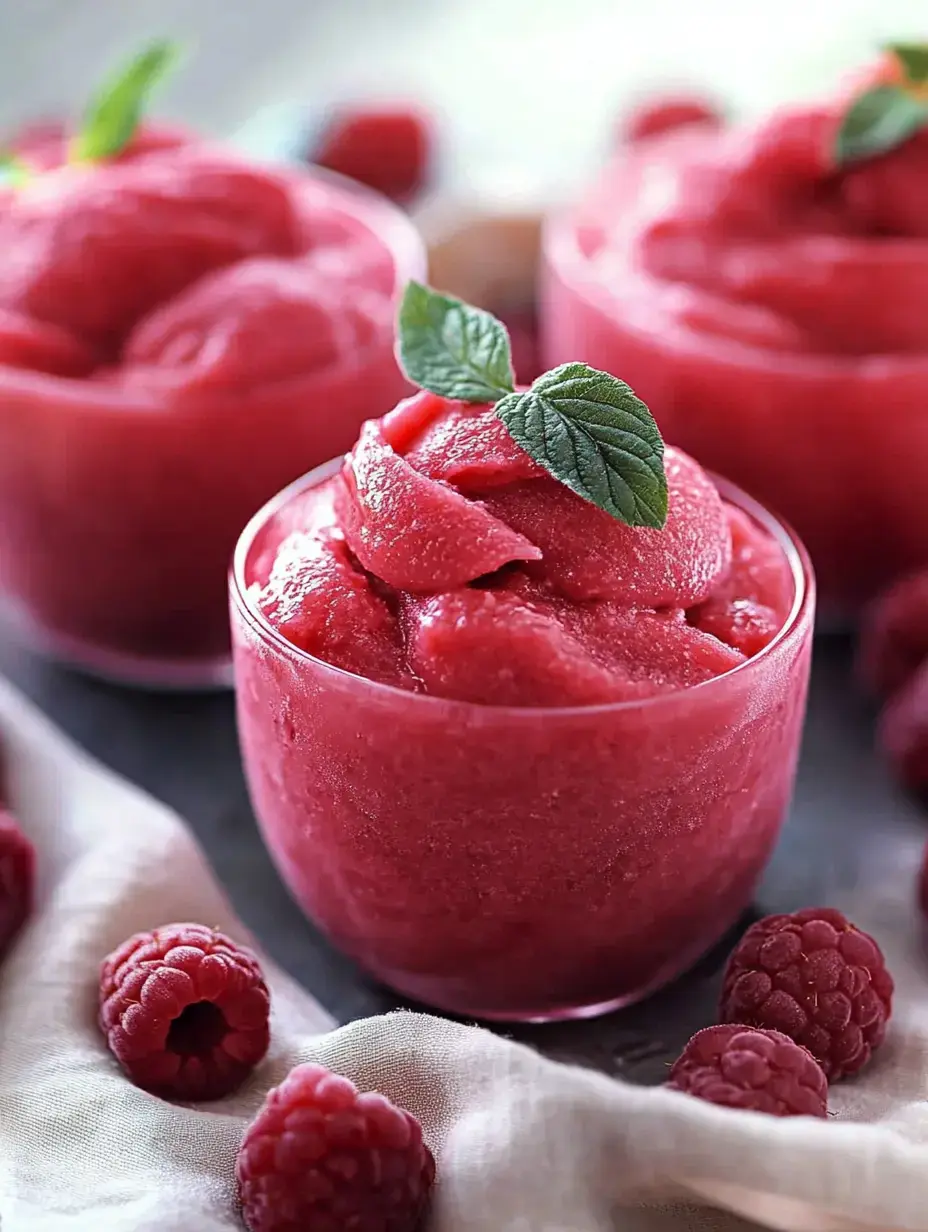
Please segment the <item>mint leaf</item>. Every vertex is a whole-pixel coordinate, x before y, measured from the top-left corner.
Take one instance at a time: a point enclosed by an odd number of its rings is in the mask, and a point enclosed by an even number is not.
[[[30,175],[29,167],[15,154],[9,151],[0,151],[0,182],[16,186],[20,186],[28,180]]]
[[[540,376],[526,393],[510,393],[497,404],[496,412],[515,440],[548,472],[580,496],[631,526],[663,528],[667,515],[667,485],[663,462],[663,441],[650,411],[624,381],[581,363],[566,363]]]
[[[109,80],[91,101],[85,113],[82,126],[72,142],[71,161],[97,161],[117,155],[128,145],[134,135],[151,91],[167,74],[179,57],[179,45],[169,40],[160,40],[149,45]]]
[[[901,65],[908,83],[916,85],[928,83],[928,44],[901,43],[887,45],[885,50],[894,55]]]
[[[515,388],[508,333],[502,323],[489,313],[412,281],[406,287],[398,313],[398,356],[401,367],[411,382],[444,397],[475,403],[494,402]]]
[[[837,137],[835,152],[836,162],[841,165],[871,157],[888,151],[903,143],[928,123],[928,103],[918,100],[897,86],[879,86],[864,93],[852,103],[844,118]]]
[[[410,381],[441,396],[475,403],[494,402],[496,413],[518,445],[553,476],[583,498],[630,525],[659,529],[666,523],[668,496],[663,460],[663,441],[650,411],[624,381],[581,363],[565,364],[539,377],[527,392],[515,392],[509,337],[504,326],[491,314],[415,282],[408,283],[398,313],[398,359]]]

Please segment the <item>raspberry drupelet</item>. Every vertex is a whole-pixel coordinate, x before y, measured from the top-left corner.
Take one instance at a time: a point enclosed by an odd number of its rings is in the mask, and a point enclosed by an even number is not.
[[[830,1082],[860,1070],[883,1041],[891,1011],[894,986],[880,949],[872,937],[853,926],[841,912],[830,908],[811,908],[788,915],[774,915],[761,920],[749,928],[731,956],[725,972],[720,1008],[721,1021],[780,1031],[807,1049],[821,1066]]]
[[[668,1086],[706,1101],[727,1107],[756,1111],[778,1116],[826,1116],[828,1083],[823,1070],[807,1050],[779,1032],[733,1024],[712,1026],[698,1032],[692,1037],[671,1069]]]
[[[293,1069],[280,1085],[272,1090],[244,1136],[235,1168],[243,1217],[250,1232],[294,1232],[298,1229],[324,1229],[328,1232],[414,1232],[419,1228],[435,1175],[435,1163],[414,1117],[378,1093],[360,1093],[350,1081],[316,1064],[302,1064]]]
[[[165,1099],[195,1101],[219,1099],[236,1089],[265,1055],[269,1041],[269,993],[256,957],[221,933],[197,924],[179,923],[132,936],[103,962],[100,990],[100,1024],[109,1048],[131,1080],[139,1087]]]
[[[31,913],[33,904],[35,856],[33,846],[10,815],[0,809],[0,959],[5,954],[15,936]]]

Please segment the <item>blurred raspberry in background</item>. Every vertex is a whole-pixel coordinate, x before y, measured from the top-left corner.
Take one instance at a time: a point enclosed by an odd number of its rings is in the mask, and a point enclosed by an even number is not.
[[[388,105],[366,104],[341,108],[324,126],[309,157],[319,165],[355,180],[382,193],[399,204],[409,204],[427,185],[433,162],[435,141],[434,122],[423,108],[410,105]]]

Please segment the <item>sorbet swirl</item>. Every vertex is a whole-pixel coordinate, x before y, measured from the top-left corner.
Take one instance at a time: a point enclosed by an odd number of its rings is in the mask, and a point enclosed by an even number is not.
[[[623,147],[604,179],[569,215],[551,220],[547,232],[543,324],[546,362],[572,357],[623,375],[647,401],[664,433],[713,469],[734,479],[792,522],[809,546],[828,606],[847,611],[901,571],[928,561],[928,508],[920,495],[928,476],[928,422],[922,410],[928,391],[928,220],[920,204],[928,182],[928,134],[924,131],[879,157],[838,167],[833,151],[846,100],[833,105],[782,110],[755,127],[725,129],[714,124],[692,125]]]
[[[393,360],[393,303],[398,284],[421,269],[422,248],[409,223],[386,202],[328,176],[265,167],[181,132],[144,130],[124,155],[106,163],[65,165],[62,135],[39,132],[23,141],[23,155],[34,171],[24,184],[0,189],[0,572],[4,604],[39,645],[80,664],[130,679],[183,683],[209,679],[229,660],[224,578],[236,536],[256,508],[285,483],[350,445],[371,406],[385,412],[408,387]]]
[[[779,544],[746,515],[723,502],[713,482],[691,458],[674,448],[665,450],[670,512],[662,531],[626,525],[586,501],[553,478],[516,444],[490,406],[465,405],[422,392],[401,404],[385,420],[367,422],[340,472],[290,506],[268,527],[250,564],[250,597],[265,619],[297,647],[350,672],[410,690],[474,703],[519,706],[581,705],[640,699],[697,684],[737,667],[768,644],[786,619],[794,599],[793,574]]]

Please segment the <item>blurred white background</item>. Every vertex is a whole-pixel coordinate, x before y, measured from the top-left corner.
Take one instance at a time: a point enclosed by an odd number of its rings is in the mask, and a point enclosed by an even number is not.
[[[451,177],[485,177],[501,171],[561,182],[597,155],[621,102],[652,85],[688,83],[707,88],[740,111],[755,112],[782,98],[825,92],[844,69],[865,57],[877,42],[893,37],[928,38],[928,6],[924,0],[0,0],[0,124],[8,126],[29,115],[73,109],[105,67],[144,37],[160,33],[193,41],[197,53],[164,94],[162,111],[219,132],[232,132],[263,106],[296,100],[322,106],[336,97],[407,96],[435,105],[445,117]]]

